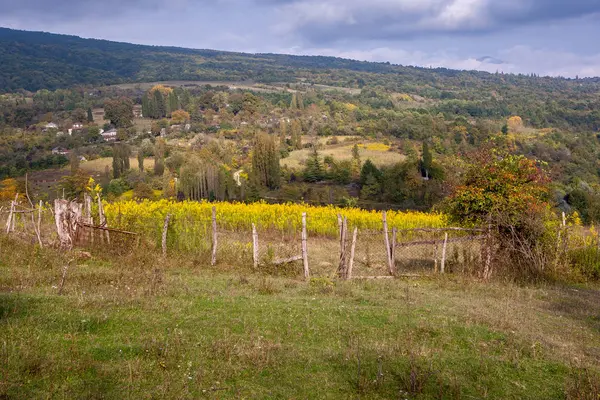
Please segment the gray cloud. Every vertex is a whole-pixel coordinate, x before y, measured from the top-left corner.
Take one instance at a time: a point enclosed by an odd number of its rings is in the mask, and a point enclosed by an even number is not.
[[[600,13],[600,3],[596,0],[572,0],[568,2],[557,0],[505,0],[501,1],[483,0],[372,0],[368,2],[361,0],[297,0],[292,2],[286,1],[277,9],[282,20],[275,31],[282,34],[296,35],[312,43],[322,43],[359,38],[363,40],[401,40],[423,36],[482,33],[510,29],[514,26],[574,18]]]

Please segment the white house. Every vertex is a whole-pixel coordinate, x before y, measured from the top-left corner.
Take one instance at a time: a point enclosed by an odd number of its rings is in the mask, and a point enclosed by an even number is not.
[[[101,132],[101,135],[105,141],[116,141],[117,137],[117,131],[116,129],[112,129],[107,131]]]
[[[52,149],[52,154],[55,155],[67,155],[70,153],[69,150],[66,149],[62,147],[56,147]]]

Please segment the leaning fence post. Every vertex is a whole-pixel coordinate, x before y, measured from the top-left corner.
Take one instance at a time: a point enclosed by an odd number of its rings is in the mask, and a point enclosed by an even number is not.
[[[445,272],[445,268],[446,256],[448,237],[448,232],[445,233],[445,234],[442,251],[442,255],[440,271],[443,275]]]
[[[211,265],[215,267],[217,260],[217,245],[218,241],[217,230],[216,209],[215,205],[212,208],[212,250]]]
[[[14,203],[15,202],[11,201],[11,207],[10,205],[9,215],[7,219],[6,227],[6,233],[9,234],[11,230],[12,225],[12,221],[14,208]]]
[[[386,256],[388,267],[388,268],[390,275],[393,275],[394,273],[391,257],[390,250],[391,252],[390,245],[388,228],[387,219],[387,215],[386,210],[382,212],[383,225],[384,235],[384,239],[386,251]]]
[[[163,228],[162,237],[162,251],[163,257],[167,257],[167,233],[171,215],[167,213],[165,220]]]
[[[259,255],[258,246],[259,246],[258,241],[258,236],[255,224],[253,222],[252,226],[253,246],[253,267],[256,269],[258,266],[259,259]]]
[[[356,226],[354,229],[351,247],[350,253],[350,257],[348,267],[347,269],[345,278],[347,279],[351,279],[352,277],[353,266],[354,262],[355,250],[357,239],[357,235],[358,229]]]
[[[310,277],[310,274],[308,261],[307,238],[307,225],[306,223],[307,215],[305,211],[302,215],[302,255],[304,272],[304,276],[307,281]]]

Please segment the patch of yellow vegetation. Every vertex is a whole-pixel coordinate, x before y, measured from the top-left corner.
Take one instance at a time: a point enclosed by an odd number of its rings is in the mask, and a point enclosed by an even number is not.
[[[378,142],[373,142],[375,143],[371,143],[363,144],[359,145],[359,148],[361,148],[372,151],[377,151],[386,152],[390,150],[390,146],[386,144]]]

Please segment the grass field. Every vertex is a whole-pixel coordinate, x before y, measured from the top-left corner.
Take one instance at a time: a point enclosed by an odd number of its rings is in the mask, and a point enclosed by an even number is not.
[[[192,258],[162,260],[153,253],[141,250],[118,258],[101,251],[90,259],[69,253],[35,249],[0,236],[0,399],[60,398],[280,399],[485,399],[597,399],[599,391],[600,339],[600,291],[590,287],[521,287],[504,284],[480,284],[469,279],[450,276],[428,279],[336,282],[322,277],[305,284],[294,272],[276,277],[230,265],[220,265],[215,270]],[[62,292],[58,295],[64,264],[72,258]]]
[[[397,152],[389,151],[389,146],[377,142],[360,144],[359,142],[359,153],[363,162],[369,159],[378,166],[393,164],[404,160],[405,156]],[[337,160],[350,160],[352,157],[352,149],[354,144],[345,145],[339,145],[327,146],[318,151],[321,157],[330,156]],[[311,153],[311,149],[303,149],[291,152],[287,158],[281,159],[280,164],[285,165],[292,169],[301,169]]]
[[[93,160],[88,161],[80,163],[80,168],[84,171],[93,175],[98,176],[104,173],[106,165],[107,166],[112,169],[112,160],[111,156],[106,158],[100,158]],[[154,158],[144,158],[144,168],[147,170],[152,170],[154,166]],[[133,157],[130,160],[130,168],[133,170],[138,170],[138,162],[137,158]]]

